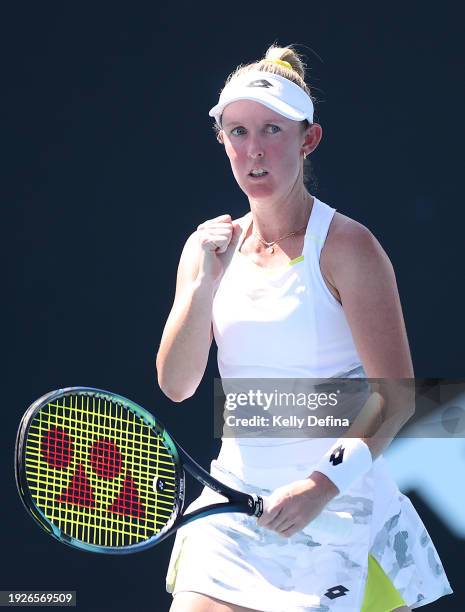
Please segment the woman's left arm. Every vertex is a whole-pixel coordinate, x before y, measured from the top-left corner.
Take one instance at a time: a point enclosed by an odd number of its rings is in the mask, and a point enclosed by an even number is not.
[[[415,400],[414,373],[395,275],[391,262],[378,241],[367,228],[353,220],[346,218],[347,222],[338,228],[327,242],[324,256],[325,272],[329,271],[331,284],[336,287],[359,355],[368,378],[377,379],[376,384],[372,384],[373,392],[346,433],[344,437],[359,438],[368,446],[373,460],[379,456],[414,412]],[[301,529],[318,515],[325,506],[339,491],[333,481],[317,469],[307,478],[276,489],[270,497],[268,508],[258,520],[259,525],[276,531],[283,536],[289,537]]]
[[[392,263],[377,239],[366,227],[353,220],[349,220],[331,236],[331,247],[325,258],[341,298],[342,306],[348,321],[357,350],[360,356],[368,378],[413,378],[413,368],[397,285]]]
[[[367,432],[366,437],[360,436],[368,446],[374,459],[381,454],[415,410],[414,372],[395,274],[391,261],[375,236],[364,225],[347,218],[346,222],[341,224],[331,236],[325,256],[325,264],[330,271],[332,280],[338,291],[354,342],[368,378],[380,379],[376,389],[384,400],[380,425],[375,432]]]

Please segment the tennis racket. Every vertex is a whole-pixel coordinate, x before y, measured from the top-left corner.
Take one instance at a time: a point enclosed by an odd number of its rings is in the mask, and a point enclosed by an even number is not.
[[[16,441],[15,472],[18,491],[27,510],[45,531],[61,542],[85,551],[122,554],[136,552],[156,544],[189,522],[215,513],[239,512],[258,517],[262,514],[264,499],[229,487],[212,476],[191,458],[170,435],[159,420],[141,406],[119,395],[107,391],[84,387],[72,387],[54,391],[41,397],[30,406],[21,420]],[[185,480],[184,468],[201,483],[227,498],[226,503],[215,503],[184,514]],[[343,540],[350,537],[354,520],[349,513],[323,511],[307,527],[323,534],[330,534]]]

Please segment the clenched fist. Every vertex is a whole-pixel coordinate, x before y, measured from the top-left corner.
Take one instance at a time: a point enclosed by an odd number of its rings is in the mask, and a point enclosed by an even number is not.
[[[230,214],[224,214],[200,224],[197,228],[198,243],[201,250],[199,273],[202,275],[206,275],[213,279],[218,280],[224,271],[224,263],[221,256],[226,252],[236,232],[240,231],[240,224],[232,221]]]
[[[199,239],[199,244],[204,251],[220,253],[224,253],[228,247],[232,238],[234,231],[234,227],[231,216],[228,214],[224,214],[200,224],[197,228]]]

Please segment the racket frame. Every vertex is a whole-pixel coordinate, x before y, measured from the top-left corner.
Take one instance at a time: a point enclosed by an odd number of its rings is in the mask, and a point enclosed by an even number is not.
[[[126,554],[138,552],[153,546],[172,534],[178,529],[196,519],[215,514],[227,512],[240,512],[259,517],[263,511],[263,499],[259,496],[238,491],[219,481],[210,474],[191,457],[174,439],[167,431],[162,423],[143,407],[125,397],[115,393],[91,387],[76,386],[59,389],[45,394],[32,403],[22,417],[16,437],[14,466],[17,488],[23,504],[28,512],[46,533],[63,543],[83,551],[111,554]],[[50,521],[42,510],[37,506],[28,484],[26,473],[24,446],[31,425],[37,413],[49,403],[69,395],[90,395],[95,398],[118,403],[133,412],[159,435],[171,454],[175,468],[176,497],[171,517],[159,532],[144,541],[124,546],[106,546],[87,543],[68,535]],[[182,515],[185,499],[185,471],[186,470],[203,485],[228,498],[228,502],[211,504],[186,514]]]

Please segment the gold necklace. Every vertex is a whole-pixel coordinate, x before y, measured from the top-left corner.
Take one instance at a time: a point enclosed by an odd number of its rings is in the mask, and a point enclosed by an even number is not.
[[[267,252],[271,254],[274,253],[274,245],[286,238],[295,235],[303,230],[307,227],[307,223],[306,225],[299,229],[293,232],[287,234],[271,242],[265,241],[254,228],[253,233],[267,248]]]

